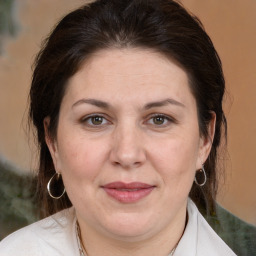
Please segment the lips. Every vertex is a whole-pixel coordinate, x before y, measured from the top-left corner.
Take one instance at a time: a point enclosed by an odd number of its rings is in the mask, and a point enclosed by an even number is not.
[[[138,182],[127,183],[121,182],[112,182],[114,183],[110,183],[103,186],[102,187],[107,194],[107,195],[116,200],[123,203],[133,203],[138,201],[146,197],[147,196],[154,190],[155,186],[149,184]]]

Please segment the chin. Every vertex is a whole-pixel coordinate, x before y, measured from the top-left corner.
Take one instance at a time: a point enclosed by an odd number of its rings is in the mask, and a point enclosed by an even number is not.
[[[143,238],[144,240],[146,236],[150,236],[151,231],[156,228],[156,226],[152,220],[152,218],[147,217],[140,214],[137,214],[127,213],[117,216],[113,215],[113,219],[108,221],[104,223],[102,223],[105,230],[114,237],[115,237],[119,240],[128,241],[138,241]]]

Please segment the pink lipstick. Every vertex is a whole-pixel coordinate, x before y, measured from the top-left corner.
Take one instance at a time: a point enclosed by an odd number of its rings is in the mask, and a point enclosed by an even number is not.
[[[155,186],[139,182],[126,183],[122,182],[113,182],[102,186],[102,187],[107,194],[118,201],[124,203],[132,203],[136,202],[150,194],[155,187]]]

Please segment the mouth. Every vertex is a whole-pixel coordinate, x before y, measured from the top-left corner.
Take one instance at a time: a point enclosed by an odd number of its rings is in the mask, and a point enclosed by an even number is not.
[[[107,194],[107,195],[116,200],[122,203],[133,203],[141,200],[149,195],[156,187],[156,186],[144,183],[138,182],[127,183],[121,182],[113,182],[102,186],[102,187]]]

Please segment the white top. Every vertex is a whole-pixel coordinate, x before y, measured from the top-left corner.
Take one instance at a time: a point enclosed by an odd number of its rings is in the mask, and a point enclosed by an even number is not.
[[[10,235],[2,241],[0,243],[0,255],[3,256],[59,256],[79,256],[79,252],[78,247],[75,228],[76,218],[74,209],[72,206],[71,208],[64,210],[44,219],[19,230]],[[221,239],[213,230],[202,216],[193,202],[189,198],[188,203],[188,222],[184,233],[175,251],[174,256],[234,256],[236,255]]]

